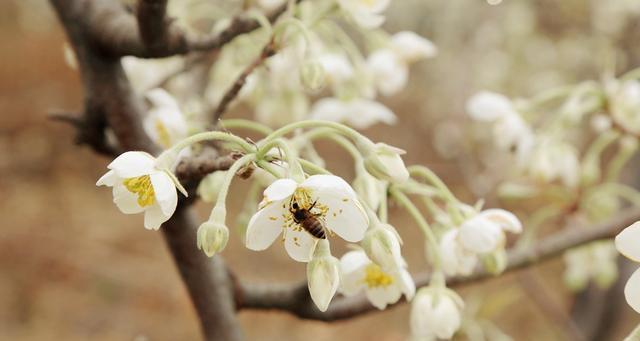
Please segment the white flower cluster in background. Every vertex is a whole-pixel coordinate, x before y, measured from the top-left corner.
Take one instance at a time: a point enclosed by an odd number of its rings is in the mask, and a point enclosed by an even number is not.
[[[607,73],[600,82],[588,81],[573,85],[549,89],[530,98],[512,100],[501,94],[483,91],[472,96],[467,103],[467,113],[477,124],[481,136],[488,137],[499,150],[513,152],[508,162],[495,157],[483,161],[487,174],[503,174],[502,178],[494,178],[500,197],[506,201],[531,203],[528,208],[532,211],[528,225],[531,230],[522,243],[534,243],[537,231],[547,222],[565,224],[573,222],[597,223],[615,216],[626,204],[640,207],[640,191],[621,182],[620,176],[625,166],[637,152],[640,135],[640,84],[638,68],[616,78]],[[566,252],[564,257],[566,266],[564,277],[566,285],[573,290],[583,290],[592,281],[604,288],[611,286],[617,278],[616,253],[610,241],[600,241]],[[634,260],[630,247],[635,224],[616,237],[616,245],[619,251]],[[472,260],[469,254],[449,246],[450,252],[460,254],[460,269],[468,271]],[[636,311],[640,305],[633,295],[634,276],[626,287],[627,299]],[[455,245],[450,231],[444,245]],[[494,167],[500,167],[500,172],[496,172]]]

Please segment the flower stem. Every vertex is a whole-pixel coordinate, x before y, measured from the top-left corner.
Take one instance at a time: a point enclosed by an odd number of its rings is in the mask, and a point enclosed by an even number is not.
[[[256,132],[264,135],[268,135],[274,131],[265,125],[259,123],[254,121],[243,119],[225,119],[220,121],[220,125],[225,128],[232,129],[244,129]]]
[[[165,165],[173,164],[173,162],[181,150],[193,144],[204,141],[212,140],[216,140],[230,142],[235,144],[242,148],[244,152],[253,152],[255,148],[250,143],[235,135],[225,132],[213,131],[212,131],[195,134],[184,139],[161,153],[157,158],[158,164]]]
[[[251,162],[255,160],[255,154],[247,154],[242,157],[233,163],[226,173],[219,193],[216,202],[215,207],[224,207],[229,188],[233,179],[240,168]]]
[[[264,139],[265,142],[261,146],[256,154],[256,158],[260,160],[264,159],[266,153],[268,153],[272,148],[276,147],[280,148],[285,155],[288,164],[289,170],[289,176],[298,182],[302,182],[304,179],[304,174],[297,156],[293,150],[285,140],[281,138],[270,140]]]
[[[352,139],[356,142],[356,145],[360,144],[373,147],[373,142],[366,137],[355,130],[345,125],[329,121],[319,120],[306,120],[304,121],[294,122],[275,131],[268,136],[263,140],[265,144],[272,140],[283,136],[298,129],[313,127],[327,127],[337,131],[346,136]]]
[[[428,168],[424,166],[418,165],[408,166],[409,173],[413,176],[421,177],[428,181],[438,189],[445,197],[445,199],[452,203],[458,203],[458,200],[449,189],[441,179],[432,171]]]
[[[319,128],[302,135],[298,138],[303,138],[310,141],[315,139],[322,138],[326,138],[331,140],[347,151],[353,158],[356,163],[361,162],[363,158],[357,147],[350,141],[344,137],[339,135],[336,135],[332,129],[326,128]]]
[[[403,206],[416,222],[422,230],[431,249],[431,253],[433,257],[434,267],[435,272],[441,271],[442,267],[441,262],[440,255],[438,251],[438,244],[437,239],[430,226],[422,214],[406,195],[400,191],[394,188],[390,188],[390,195]]]

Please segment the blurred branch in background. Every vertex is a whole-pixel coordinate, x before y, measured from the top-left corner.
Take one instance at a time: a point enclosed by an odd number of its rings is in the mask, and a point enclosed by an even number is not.
[[[300,283],[274,285],[270,284],[258,285],[243,283],[239,283],[238,309],[271,309],[287,311],[301,318],[329,321],[345,319],[377,310],[365,297],[342,298],[334,300],[328,310],[323,313],[317,310],[309,296],[306,282]],[[623,212],[610,221],[592,226],[571,226],[541,240],[531,247],[520,249],[511,250],[508,255],[508,264],[505,271],[511,271],[530,266],[559,255],[568,249],[594,241],[607,238],[611,238],[627,226],[640,219],[640,209],[634,208]],[[456,286],[470,284],[492,278],[492,275],[483,268],[477,268],[471,276],[447,277],[448,286]],[[414,275],[416,286],[423,286],[429,283],[430,277],[429,272]]]

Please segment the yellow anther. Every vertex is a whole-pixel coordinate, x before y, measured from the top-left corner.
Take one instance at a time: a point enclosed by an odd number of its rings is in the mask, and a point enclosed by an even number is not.
[[[146,207],[155,204],[155,194],[154,189],[152,185],[151,180],[149,175],[144,175],[139,177],[128,178],[123,181],[124,186],[132,193],[138,196],[137,203],[142,207]]]
[[[371,262],[365,269],[365,276],[364,281],[369,288],[386,287],[390,285],[394,282],[394,278],[381,270],[379,266]]]
[[[162,122],[161,120],[156,120],[155,124],[155,128],[157,133],[160,144],[164,147],[167,148],[171,147],[171,140],[169,132],[167,128]]]

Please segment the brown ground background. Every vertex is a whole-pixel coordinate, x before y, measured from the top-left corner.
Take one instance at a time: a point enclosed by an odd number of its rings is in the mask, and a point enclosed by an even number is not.
[[[196,340],[200,337],[194,312],[159,233],[143,230],[141,216],[122,216],[111,202],[110,191],[98,189],[93,185],[109,161],[73,144],[71,128],[47,120],[47,113],[54,111],[79,111],[82,98],[78,75],[65,65],[62,48],[65,37],[46,1],[5,0],[0,2],[0,37],[3,47],[0,57],[0,243],[0,340]],[[611,42],[589,27],[588,1],[507,1],[498,8],[479,1],[429,1],[407,0],[390,8],[389,30],[414,29],[434,39],[443,52],[437,59],[415,66],[410,89],[387,102],[400,115],[403,122],[392,128],[376,128],[369,132],[374,140],[381,140],[408,149],[407,163],[423,163],[437,170],[465,200],[476,200],[465,187],[465,177],[458,164],[440,159],[431,147],[434,124],[441,121],[466,122],[462,110],[465,98],[477,88],[490,87],[515,95],[528,95],[546,85],[597,77],[601,65],[598,53],[604,45],[622,49],[625,58],[619,67],[633,65],[634,51],[626,45],[634,36],[637,24],[628,26],[627,33]],[[565,325],[572,298],[560,282],[561,262],[551,262],[531,272],[508,275],[461,291],[470,307],[479,306],[479,316],[494,322],[516,340],[571,340]],[[279,312],[240,312],[239,317],[249,340],[405,340],[408,334],[408,306],[332,324],[300,320]],[[279,247],[258,255],[245,249],[235,234],[223,256],[240,277],[262,282],[301,279],[305,267],[290,261]],[[611,340],[620,339],[639,319],[623,304],[618,305],[626,318],[616,320]],[[392,209],[392,220],[408,241],[420,234],[398,210]],[[409,243],[404,251],[414,271],[420,270],[423,254],[421,243]],[[321,146],[342,175],[350,176],[348,168],[338,162],[346,156],[329,147]],[[242,183],[233,189],[232,202],[240,203],[245,187]],[[522,22],[533,21],[533,31],[522,36]],[[199,205],[203,218],[208,207]],[[528,46],[537,38],[539,46]]]

